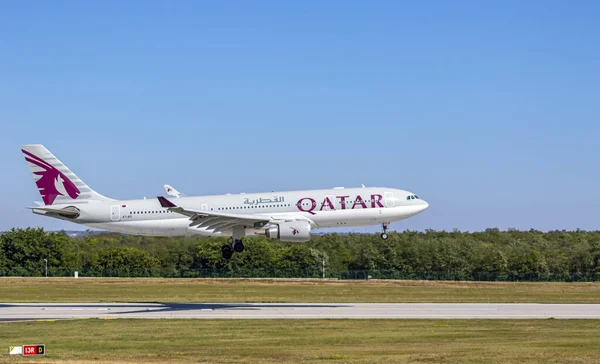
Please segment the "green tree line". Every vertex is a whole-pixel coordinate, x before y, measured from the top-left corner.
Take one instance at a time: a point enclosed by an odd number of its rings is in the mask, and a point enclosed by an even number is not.
[[[245,252],[235,254],[229,262],[221,257],[221,246],[226,243],[227,238],[185,237],[145,237],[114,234],[89,234],[79,237],[70,237],[63,232],[47,232],[42,229],[13,229],[0,234],[0,276],[42,276],[46,273],[44,259],[48,259],[48,270],[50,276],[70,276],[76,271],[83,276],[231,277],[321,277],[325,267],[325,276],[346,279],[389,278],[395,279],[506,280],[600,281],[600,231],[529,231],[489,229],[481,232],[412,231],[392,232],[387,240],[383,240],[376,234],[335,234],[315,235],[311,241],[299,244],[273,241],[260,237],[245,237]]]

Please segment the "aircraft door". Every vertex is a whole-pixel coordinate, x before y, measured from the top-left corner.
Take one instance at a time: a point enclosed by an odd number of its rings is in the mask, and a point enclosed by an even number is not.
[[[112,205],[110,208],[110,215],[111,221],[120,221],[120,205]]]
[[[385,206],[388,208],[394,207],[395,205],[394,196],[392,192],[384,192],[384,194]]]
[[[202,204],[201,206],[201,210],[204,211],[208,211],[209,209],[207,204]]]

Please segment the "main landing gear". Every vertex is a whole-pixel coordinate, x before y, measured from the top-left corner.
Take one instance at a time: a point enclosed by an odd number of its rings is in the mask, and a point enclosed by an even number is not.
[[[380,235],[380,237],[384,240],[386,240],[388,238],[387,231],[389,227],[389,223],[383,223],[382,225],[383,231]]]
[[[229,240],[229,244],[223,245],[222,248],[222,255],[225,260],[230,260],[234,252],[241,253],[244,249],[244,245],[241,239],[235,239],[230,238]]]
[[[225,260],[230,260],[234,252],[241,253],[244,249],[244,245],[242,241],[243,235],[244,237],[245,229],[237,227],[233,229],[233,235],[228,241],[229,244],[222,246],[222,255]]]
[[[241,239],[236,239],[234,242],[233,239],[229,239],[230,243],[222,246],[221,249],[221,253],[223,253],[223,259],[228,260],[232,257],[234,252],[239,253],[243,252],[244,250],[244,244]]]
[[[239,253],[243,252],[244,248],[244,245],[241,239],[238,239],[234,241],[233,246],[233,250],[238,253]]]

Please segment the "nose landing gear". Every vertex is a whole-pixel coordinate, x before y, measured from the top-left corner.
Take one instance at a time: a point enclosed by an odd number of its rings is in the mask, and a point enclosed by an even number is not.
[[[383,231],[380,235],[381,239],[386,240],[388,238],[387,231],[389,227],[389,223],[383,223],[382,225]]]

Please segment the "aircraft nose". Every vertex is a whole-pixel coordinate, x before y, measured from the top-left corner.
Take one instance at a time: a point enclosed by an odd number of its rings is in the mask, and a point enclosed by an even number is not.
[[[420,200],[422,204],[421,203],[422,208],[421,212],[422,211],[426,210],[429,206],[428,202],[427,202],[424,200]]]

